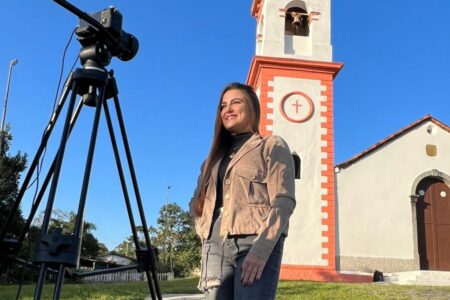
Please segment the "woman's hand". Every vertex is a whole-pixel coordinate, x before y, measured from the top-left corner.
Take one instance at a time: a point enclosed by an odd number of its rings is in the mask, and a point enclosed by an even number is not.
[[[241,270],[241,276],[240,280],[244,286],[251,286],[255,280],[259,280],[261,278],[263,270],[265,265],[265,261],[256,255],[251,252],[249,252],[245,258],[242,265]]]

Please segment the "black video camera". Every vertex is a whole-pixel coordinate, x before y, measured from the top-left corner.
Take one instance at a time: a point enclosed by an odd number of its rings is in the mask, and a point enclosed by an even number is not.
[[[111,55],[117,57],[123,61],[131,60],[138,53],[139,44],[137,38],[130,34],[125,32],[122,28],[122,15],[115,7],[111,7],[89,15],[92,18],[98,22],[106,31],[100,30],[92,26],[93,25],[82,18],[80,18],[79,28],[77,28],[76,32],[79,41],[83,47],[90,46],[100,41],[104,44]]]

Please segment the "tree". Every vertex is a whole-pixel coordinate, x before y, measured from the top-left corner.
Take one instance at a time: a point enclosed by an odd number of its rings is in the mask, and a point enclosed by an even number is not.
[[[10,211],[16,200],[18,192],[20,176],[21,172],[26,168],[27,160],[27,155],[20,152],[13,156],[8,154],[12,138],[8,124],[5,131],[0,131],[0,208],[0,230],[4,226]],[[24,220],[20,207],[15,213],[9,228],[8,229],[8,233],[17,236],[23,228]]]
[[[85,257],[94,258],[100,255],[104,254],[108,252],[108,250],[105,245],[100,243],[93,233],[96,229],[96,225],[93,223],[84,220],[82,239],[81,251],[80,256]],[[59,227],[63,229],[63,233],[69,234],[74,232],[77,215],[72,211],[62,214],[66,216],[63,220],[57,219],[52,218],[50,228]]]
[[[122,255],[133,258],[137,258],[136,257],[135,251],[136,249],[134,241],[133,236],[131,236],[126,239],[114,249],[114,253],[115,252]]]
[[[195,269],[199,267],[200,259],[200,241],[195,232],[193,221],[188,212],[183,211],[181,207],[174,203],[170,203],[161,207],[157,221],[157,227],[150,226],[149,230],[150,240],[153,247],[157,248],[159,261],[159,272],[166,272],[173,271],[176,276],[184,276],[190,274]],[[113,250],[124,255],[134,257],[135,246],[133,238],[129,237]],[[142,233],[142,228],[139,228],[139,239],[142,246],[145,247],[144,239]]]
[[[100,243],[93,233],[96,229],[96,224],[85,221],[84,222],[82,238],[81,251],[80,255],[83,257],[94,258],[100,255],[104,254],[108,252],[108,250],[104,244]],[[73,211],[63,211],[58,209],[52,210],[52,214],[49,227],[49,231],[55,230],[56,228],[60,228],[63,234],[73,234],[75,227],[77,216]],[[42,212],[40,217],[38,223],[42,222],[44,213]]]
[[[6,228],[6,221],[17,198],[19,187],[20,173],[26,168],[27,160],[26,154],[22,154],[19,152],[15,155],[11,156],[9,153],[10,146],[13,138],[11,132],[8,124],[5,131],[0,131],[0,231],[6,230],[7,238],[17,238],[22,231],[25,223],[20,207],[15,211],[11,220],[12,222]],[[21,277],[22,272],[19,265],[10,260],[2,261],[0,263],[0,269],[5,268],[0,271],[0,275],[6,275],[0,278],[0,282],[15,280]],[[2,270],[7,270],[6,274],[3,274]]]
[[[182,208],[175,203],[171,203],[163,206],[160,210],[160,216],[157,220],[159,227],[161,251],[161,260],[166,262],[168,262],[170,270],[173,271],[178,275],[186,275],[193,271],[198,265],[200,261],[200,241],[195,232],[192,219],[188,212],[182,210]]]

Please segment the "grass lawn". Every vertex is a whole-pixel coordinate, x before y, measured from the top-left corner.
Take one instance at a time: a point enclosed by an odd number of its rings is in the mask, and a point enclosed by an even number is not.
[[[359,284],[325,283],[293,281],[281,281],[277,293],[277,299],[450,299],[450,287],[407,286],[403,286],[383,284]],[[144,282],[136,283],[110,284],[65,284],[62,291],[61,299],[96,299],[100,300],[113,299],[127,299],[125,300],[137,299],[141,300],[148,296],[148,285]],[[170,293],[198,293],[196,287],[198,278],[189,278],[185,279],[178,279],[167,282],[161,282],[160,286],[163,294]],[[12,286],[0,286],[0,299],[4,300],[15,299],[18,287],[14,285]],[[26,285],[22,288],[21,299],[33,299],[35,285]],[[53,291],[53,284],[46,284],[44,290],[43,299],[51,299]]]

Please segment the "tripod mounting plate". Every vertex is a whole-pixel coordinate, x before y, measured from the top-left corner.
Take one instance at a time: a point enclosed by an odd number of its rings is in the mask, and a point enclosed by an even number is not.
[[[96,67],[88,68],[77,68],[73,75],[73,80],[78,82],[78,87],[75,92],[81,96],[83,100],[83,104],[95,107],[98,100],[98,91],[100,87],[107,85],[109,76],[109,73],[105,69]]]
[[[6,255],[5,256],[11,255],[15,256],[19,252],[21,245],[21,243],[16,239],[12,239],[6,238],[1,241],[0,242],[0,256]]]
[[[78,242],[80,238],[76,236],[72,235],[66,235],[62,234],[62,230],[59,228],[49,234],[43,234],[40,239],[37,247],[36,254],[34,261],[36,263],[47,263],[51,266],[53,264],[63,264],[67,266],[73,267],[77,267],[79,259],[78,248]]]

